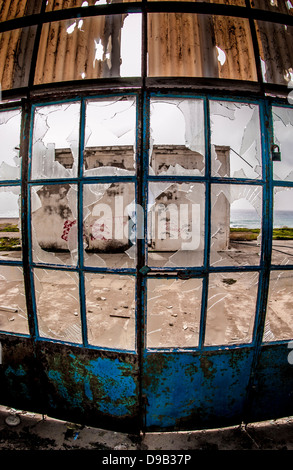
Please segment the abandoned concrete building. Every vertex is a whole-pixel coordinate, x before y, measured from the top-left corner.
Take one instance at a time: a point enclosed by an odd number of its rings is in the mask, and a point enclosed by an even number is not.
[[[127,207],[136,201],[134,191],[127,191],[125,187],[113,182],[99,198],[93,197],[89,215],[84,222],[83,235],[87,251],[111,253],[124,252],[131,247],[131,231],[133,224],[131,217],[127,213]],[[178,222],[180,207],[188,206],[185,227],[186,232],[192,233],[192,222],[199,232],[204,219],[204,198],[198,200],[198,219],[192,221],[191,202],[187,197],[186,191],[180,191],[175,184],[171,184],[157,196],[155,206],[150,209],[148,225],[149,229],[149,250],[159,252],[175,252],[179,250],[203,250],[203,241],[198,236],[196,240],[185,243],[179,232],[180,228]],[[68,243],[69,231],[75,229],[76,219],[73,215],[67,195],[71,185],[57,186],[45,185],[35,193],[40,198],[40,206],[32,215],[32,223],[38,243],[42,249],[54,252],[69,251]],[[177,166],[183,169],[200,172],[204,167],[204,156],[185,147],[176,145],[170,146],[157,145],[153,147],[150,164],[156,174],[166,174]],[[101,147],[87,148],[84,154],[85,171],[103,167],[111,167],[129,171],[133,171],[133,146],[121,146],[119,147]],[[229,249],[230,231],[230,202],[225,196],[216,200],[215,207],[216,216],[213,222],[221,226],[221,231],[215,242],[219,251],[223,251]],[[48,168],[53,166],[55,162],[68,169],[72,169],[74,161],[71,149],[55,149],[53,144],[48,144],[44,160]],[[216,146],[215,150],[220,167],[219,174],[229,176],[230,147]],[[120,234],[119,226],[124,225],[124,233]],[[121,198],[121,207],[117,204],[117,199]],[[104,213],[107,207],[110,215]]]
[[[117,0],[0,0],[0,72],[1,92],[0,115],[0,404],[96,427],[134,433],[223,427],[292,415],[293,362],[290,351],[292,347],[293,235],[293,105],[293,6],[290,0],[121,1]]]

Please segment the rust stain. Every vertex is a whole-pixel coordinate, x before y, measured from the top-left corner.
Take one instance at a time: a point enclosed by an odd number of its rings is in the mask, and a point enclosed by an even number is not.
[[[200,359],[201,368],[205,378],[210,379],[214,378],[216,372],[216,368],[214,366],[212,361],[206,357],[201,356]]]

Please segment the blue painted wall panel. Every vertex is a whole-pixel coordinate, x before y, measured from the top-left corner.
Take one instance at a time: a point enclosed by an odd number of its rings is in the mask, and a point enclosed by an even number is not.
[[[54,344],[55,350],[53,355],[50,347],[44,348],[40,352],[41,361],[47,383],[46,388],[49,412],[55,416],[63,413],[64,417],[71,415],[79,422],[91,423],[98,427],[109,426],[116,429],[127,429],[129,425],[135,429],[138,419],[138,392],[136,356],[124,354],[102,352],[95,350],[86,351],[71,347],[63,348]]]
[[[289,416],[293,416],[293,364],[289,364],[288,357],[291,350],[288,347],[287,343],[283,344],[274,344],[262,346],[260,355],[253,384],[251,405],[248,418],[249,421],[257,421],[283,417]]]
[[[177,353],[165,353],[147,354],[144,359],[145,374],[144,393],[147,397],[147,408],[146,425],[147,429],[166,429],[170,428],[191,429],[228,425],[241,422],[246,392],[252,360],[252,349],[245,348],[227,351],[221,351],[198,354],[185,352]]]

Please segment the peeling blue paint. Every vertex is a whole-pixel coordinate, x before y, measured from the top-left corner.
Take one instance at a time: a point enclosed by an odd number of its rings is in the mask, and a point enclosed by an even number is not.
[[[77,355],[71,354],[66,356],[60,355],[55,355],[51,362],[48,377],[54,387],[54,392],[64,403],[64,408],[77,407],[82,411],[89,407],[107,415],[119,417],[131,416],[137,403],[138,395],[137,384],[133,376],[133,365],[117,358],[99,357],[91,360],[87,359],[83,359]]]
[[[104,358],[98,358],[85,367],[88,371],[89,375],[93,375],[99,379],[100,386],[104,393],[104,400],[97,404],[102,412],[117,416],[123,416],[129,414],[129,405],[134,404],[137,398],[137,386],[131,374],[132,369],[130,364],[121,363],[118,359],[113,360]]]
[[[157,427],[162,428],[175,427],[186,420],[190,419],[196,424],[206,425],[215,421],[228,422],[231,417],[238,419],[243,409],[245,395],[244,392],[249,379],[249,372],[252,361],[252,350],[240,350],[238,354],[234,353],[235,359],[235,365],[232,369],[229,363],[231,356],[231,351],[219,354],[219,352],[204,357],[190,353],[179,353],[162,355],[158,353],[145,357],[145,374],[150,377],[145,386],[144,392],[148,399],[147,416],[147,428]],[[161,361],[164,365],[160,370],[160,376],[157,375],[157,364]]]
[[[69,392],[65,385],[66,381],[64,380],[64,376],[60,372],[51,370],[48,374],[49,378],[53,381],[61,397],[65,399],[69,405],[71,405],[74,407],[81,407],[82,409],[83,402],[83,398],[80,392],[73,395],[69,393]]]
[[[93,399],[93,394],[91,390],[90,381],[88,377],[85,378],[84,386],[85,394],[88,399],[92,401]]]
[[[21,376],[25,376],[26,374],[26,372],[20,364],[17,369],[14,369],[10,366],[8,366],[5,372],[5,376],[6,375],[12,374],[19,377]]]
[[[19,365],[18,368],[13,368],[10,366],[7,367],[5,371],[5,376],[8,378],[9,388],[13,393],[17,393],[18,396],[26,399],[30,399],[31,395],[27,381],[27,373],[24,369],[22,365]]]

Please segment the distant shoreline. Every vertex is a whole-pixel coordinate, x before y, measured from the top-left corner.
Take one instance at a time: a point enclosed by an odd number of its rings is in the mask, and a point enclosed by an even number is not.
[[[8,221],[12,221],[10,220],[14,221],[19,220],[19,217],[0,217],[0,220],[1,222],[6,220]]]
[[[230,241],[252,241],[257,239],[260,233],[260,228],[244,228],[238,227],[236,228],[231,226],[230,231]],[[282,227],[280,228],[273,228],[273,240],[293,240],[293,227]]]
[[[0,217],[0,225],[3,224],[13,224],[13,225],[18,223],[19,219],[18,217]]]

